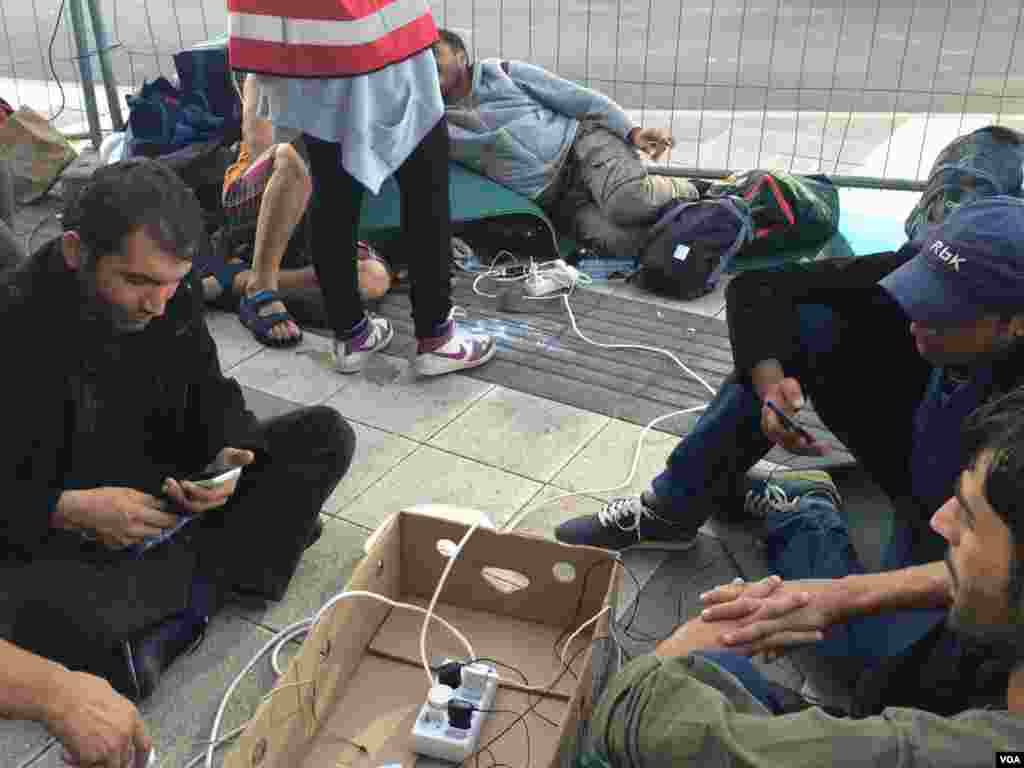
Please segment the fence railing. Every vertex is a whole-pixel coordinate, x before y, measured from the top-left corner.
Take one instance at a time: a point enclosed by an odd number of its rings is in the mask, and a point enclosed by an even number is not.
[[[991,122],[1024,129],[1024,58],[1018,54],[1024,0],[982,0],[977,5],[944,0],[433,0],[436,21],[464,35],[473,56],[524,59],[608,93],[644,124],[668,127],[676,139],[667,164],[678,171],[776,167],[906,185],[924,176],[939,149],[956,135]],[[64,83],[67,105],[57,124],[67,130],[82,129],[86,109],[68,14],[54,27],[61,0],[0,0],[0,68],[0,95],[54,114],[61,103],[55,80]],[[183,47],[225,34],[225,0],[97,0],[110,40],[112,73],[123,93],[160,74],[173,75],[172,54]],[[93,40],[88,49],[94,74],[100,71]],[[48,61],[49,39],[55,29],[53,71]]]

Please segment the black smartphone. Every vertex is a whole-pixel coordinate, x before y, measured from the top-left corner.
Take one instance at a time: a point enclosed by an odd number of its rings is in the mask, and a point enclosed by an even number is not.
[[[773,402],[765,399],[764,403],[779,419],[785,428],[789,431],[794,432],[805,438],[809,442],[815,442],[814,437],[805,429],[798,424]]]

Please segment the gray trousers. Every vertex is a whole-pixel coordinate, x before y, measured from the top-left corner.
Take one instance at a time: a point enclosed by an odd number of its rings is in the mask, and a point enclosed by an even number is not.
[[[645,243],[649,228],[664,205],[675,198],[694,200],[700,197],[695,187],[686,179],[648,174],[643,154],[594,120],[586,119],[580,123],[575,141],[556,181],[536,201],[552,218],[557,228],[583,244],[618,258],[634,258]]]
[[[15,235],[13,229],[14,225],[13,221],[14,209],[13,182],[7,160],[0,160],[0,271],[18,265],[25,257],[22,246]]]

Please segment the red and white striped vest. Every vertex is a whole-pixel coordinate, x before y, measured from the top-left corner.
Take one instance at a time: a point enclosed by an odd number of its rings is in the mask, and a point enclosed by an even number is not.
[[[236,70],[292,77],[341,77],[368,73],[404,59],[430,46],[437,38],[437,30],[427,0],[228,0],[229,30],[229,55],[231,66]]]

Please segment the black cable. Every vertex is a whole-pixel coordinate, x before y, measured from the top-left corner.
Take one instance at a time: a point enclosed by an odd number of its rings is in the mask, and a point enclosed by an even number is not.
[[[625,637],[636,642],[658,642],[663,639],[647,633],[632,629],[633,625],[638,617],[640,599],[642,590],[642,586],[636,576],[625,564],[621,559],[618,560],[620,564],[633,581],[636,587],[636,595],[633,601],[632,610],[632,615],[624,628],[621,628]],[[613,617],[609,624],[616,629],[620,629]],[[617,638],[612,637],[618,642]]]
[[[62,17],[66,2],[66,0],[61,0],[52,32],[48,47],[48,55],[50,70],[59,90],[61,97],[61,104],[56,113],[49,118],[49,122],[53,122],[61,115],[65,108],[66,104],[66,95],[60,79],[56,71],[54,59],[54,45]]]
[[[462,768],[470,758],[487,749],[503,737],[517,725],[520,721],[524,721],[529,714],[534,712],[544,697],[539,695],[518,718],[500,732],[483,746],[478,748],[474,753],[458,764]],[[591,644],[580,649],[565,663],[561,672],[556,678],[545,690],[550,691],[559,683],[566,674],[572,664],[584,651],[589,650],[594,643],[608,638],[596,638]]]
[[[518,718],[517,722],[519,722],[523,725],[526,737],[526,757],[525,768],[530,768],[531,764],[532,738],[531,739],[527,721],[525,716]],[[510,714],[517,715],[518,713],[512,710],[478,709],[474,711],[490,714]],[[477,750],[477,755],[487,747]],[[537,712],[533,712],[534,715],[541,715]],[[487,749],[493,755],[491,750]]]
[[[605,564],[607,560],[597,560],[589,567],[584,575],[582,582],[582,587],[580,591],[573,617],[567,627],[556,639],[553,645],[552,650],[554,656],[561,664],[561,658],[558,652],[558,647],[565,638],[572,634],[579,620],[584,600],[586,595],[590,577],[598,566]],[[569,670],[574,679],[578,679],[574,671]]]
[[[476,658],[467,663],[472,664],[478,662],[486,662],[512,671],[519,675],[526,687],[531,687],[528,677],[518,668],[512,665],[490,658]],[[560,725],[539,712],[534,712],[536,716],[554,727],[558,727]]]

